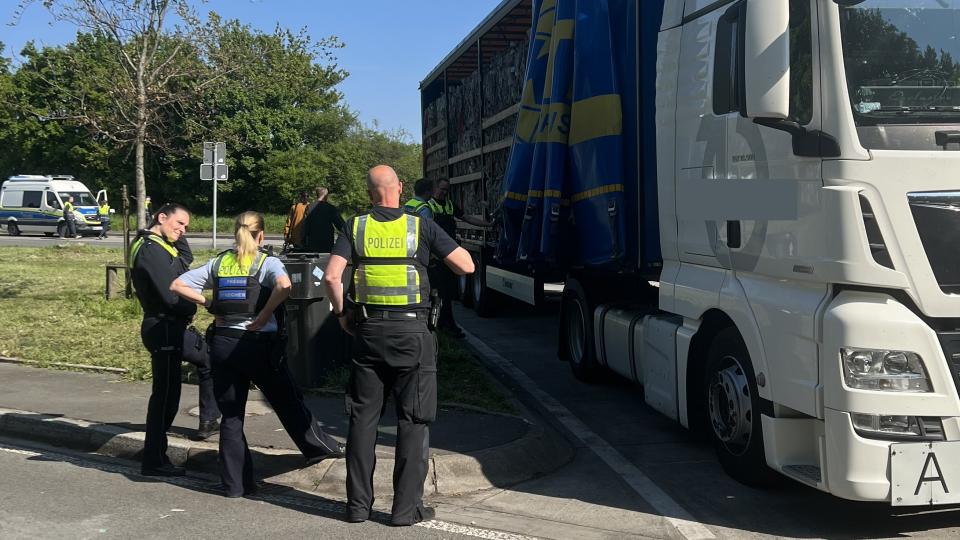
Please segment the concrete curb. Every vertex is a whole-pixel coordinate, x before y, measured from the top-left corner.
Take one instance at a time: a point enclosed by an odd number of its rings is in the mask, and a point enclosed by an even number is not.
[[[562,436],[537,424],[530,424],[530,428],[524,436],[503,445],[464,454],[436,454],[431,456],[423,493],[427,495],[455,495],[495,487],[509,486],[552,471],[569,462],[573,456],[573,449]],[[140,460],[145,433],[120,426],[14,409],[0,408],[0,434],[85,452],[132,460]],[[251,447],[258,475],[275,482],[310,491],[345,496],[346,463],[344,459],[328,460],[306,468],[299,452],[283,449]],[[173,462],[193,470],[218,474],[217,444],[170,436],[167,454]],[[392,493],[393,457],[379,454],[374,479],[374,489],[381,493]]]

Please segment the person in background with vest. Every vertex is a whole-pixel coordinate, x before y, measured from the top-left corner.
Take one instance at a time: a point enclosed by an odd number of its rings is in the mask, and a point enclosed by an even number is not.
[[[303,227],[304,235],[305,250],[314,253],[329,253],[334,245],[335,232],[339,235],[343,235],[344,221],[337,207],[327,201],[328,191],[326,187],[317,187],[317,200],[308,208]]]
[[[448,179],[441,179],[436,184],[433,196],[428,202],[435,221],[450,237],[456,238],[456,220],[459,219],[476,226],[486,227],[491,224],[479,216],[465,215],[460,207],[455,204],[449,195],[450,183]],[[438,328],[454,337],[462,338],[464,334],[461,328],[456,324],[453,313],[453,302],[457,295],[457,277],[444,265],[433,265],[431,276],[442,300],[442,307],[438,324]]]
[[[220,254],[203,266],[183,274],[169,285],[170,291],[191,302],[205,306],[217,317],[210,346],[216,397],[223,415],[219,444],[221,475],[225,495],[232,498],[252,494],[256,489],[250,452],[243,431],[246,401],[251,381],[263,392],[287,432],[310,464],[329,458],[343,457],[343,446],[323,430],[305,404],[286,363],[278,360],[277,347],[284,346],[278,335],[283,327],[276,314],[283,312],[282,304],[291,293],[291,282],[281,261],[259,250],[264,238],[264,218],[258,212],[244,212],[237,217],[235,223],[235,247]],[[200,293],[204,289],[213,289],[212,300],[207,299]]]
[[[304,233],[303,226],[304,220],[307,214],[308,202],[308,195],[306,191],[299,192],[298,201],[293,204],[289,210],[287,219],[284,226],[284,239],[285,245],[297,250],[302,249],[304,244]]]
[[[414,197],[405,203],[404,210],[412,214],[427,220],[433,220],[433,214],[429,204],[429,200],[434,192],[434,184],[433,180],[422,178],[415,182],[414,187]]]
[[[148,227],[154,221],[154,217],[152,211],[152,202],[150,196],[146,196],[144,203],[144,220]]]
[[[65,238],[78,238],[80,237],[77,231],[76,216],[73,196],[68,196],[63,208],[63,215],[65,222]]]
[[[101,231],[97,239],[103,239],[107,238],[108,233],[110,226],[110,208],[107,200],[105,198],[99,205],[97,212],[101,226]]]
[[[409,525],[434,518],[434,510],[422,504],[429,449],[428,425],[435,419],[437,406],[437,351],[435,338],[428,328],[430,286],[426,268],[432,252],[457,274],[473,272],[473,262],[468,252],[461,248],[433,222],[404,212],[400,207],[402,185],[392,167],[380,164],[368,172],[368,191],[373,207],[367,212],[348,220],[346,235],[338,239],[326,268],[324,280],[333,310],[345,331],[355,336],[351,378],[346,399],[350,420],[347,447],[347,500],[345,520],[356,523],[369,519],[374,496],[373,485],[377,431],[387,391],[393,395],[398,423],[391,523],[398,526]],[[351,308],[345,307],[342,274],[349,260],[355,268],[350,286]]]
[[[183,468],[172,465],[167,455],[167,434],[178,411],[181,391],[181,371],[187,327],[196,312],[196,306],[179,298],[169,290],[169,283],[188,269],[193,260],[193,255],[184,235],[191,216],[186,208],[178,204],[167,204],[160,209],[150,227],[139,232],[130,249],[131,279],[144,314],[141,329],[142,342],[151,355],[152,389],[148,405],[142,467],[143,474],[151,476],[180,476],[186,473]],[[197,437],[206,438],[217,432],[219,413],[213,394],[213,386],[209,367],[198,366],[200,381],[200,424]]]

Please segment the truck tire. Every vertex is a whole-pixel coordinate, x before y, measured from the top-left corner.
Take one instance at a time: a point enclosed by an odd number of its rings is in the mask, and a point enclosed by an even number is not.
[[[472,289],[473,285],[472,281],[474,276],[468,275],[458,275],[458,295],[460,301],[464,307],[473,307],[473,294]]]
[[[12,222],[8,222],[7,231],[8,235],[13,236],[20,236],[21,232],[16,222],[10,221]]]
[[[485,318],[493,317],[495,315],[499,298],[497,292],[491,289],[486,286],[486,267],[482,256],[477,254],[472,254],[475,266],[475,271],[470,280],[472,285],[471,289],[473,297],[472,300],[473,307],[478,316]]]
[[[575,377],[586,382],[592,382],[596,380],[599,370],[596,360],[593,323],[592,319],[593,307],[588,299],[584,287],[575,279],[569,279],[565,285],[562,300],[562,312],[559,350],[562,358],[569,362],[572,371]]]
[[[736,328],[731,327],[722,330],[714,337],[709,350],[703,388],[710,434],[719,462],[727,474],[745,485],[756,487],[765,487],[775,484],[778,475],[766,464],[763,440],[760,404],[755,375],[747,348]]]

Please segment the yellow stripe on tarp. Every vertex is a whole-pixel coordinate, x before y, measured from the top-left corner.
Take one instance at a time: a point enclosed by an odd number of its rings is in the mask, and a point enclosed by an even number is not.
[[[622,132],[622,119],[621,96],[617,94],[606,94],[583,99],[573,103],[570,121],[570,130],[568,144],[573,145],[594,139],[607,136],[619,136]]]
[[[571,202],[576,203],[591,198],[605,194],[624,191],[624,184],[610,184],[574,194],[570,199],[561,199],[561,204],[567,205]],[[563,194],[558,190],[531,190],[526,194],[511,192],[506,192],[506,198],[523,202],[525,202],[530,198],[541,198],[548,197],[561,198]]]
[[[572,202],[576,203],[591,198],[609,193],[618,192],[623,192],[624,188],[623,184],[609,184],[611,185],[602,186],[575,194],[571,198]]]

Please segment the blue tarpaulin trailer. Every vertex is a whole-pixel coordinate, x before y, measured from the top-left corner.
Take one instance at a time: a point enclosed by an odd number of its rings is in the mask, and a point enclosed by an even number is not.
[[[422,81],[424,177],[450,180],[453,199],[468,214],[484,214],[495,226],[481,229],[462,223],[457,233],[481,266],[477,276],[463,284],[464,301],[483,311],[491,289],[535,304],[544,281],[561,281],[571,268],[600,272],[633,273],[655,278],[660,269],[654,113],[656,42],[663,8],[662,2],[626,0],[505,0]]]

